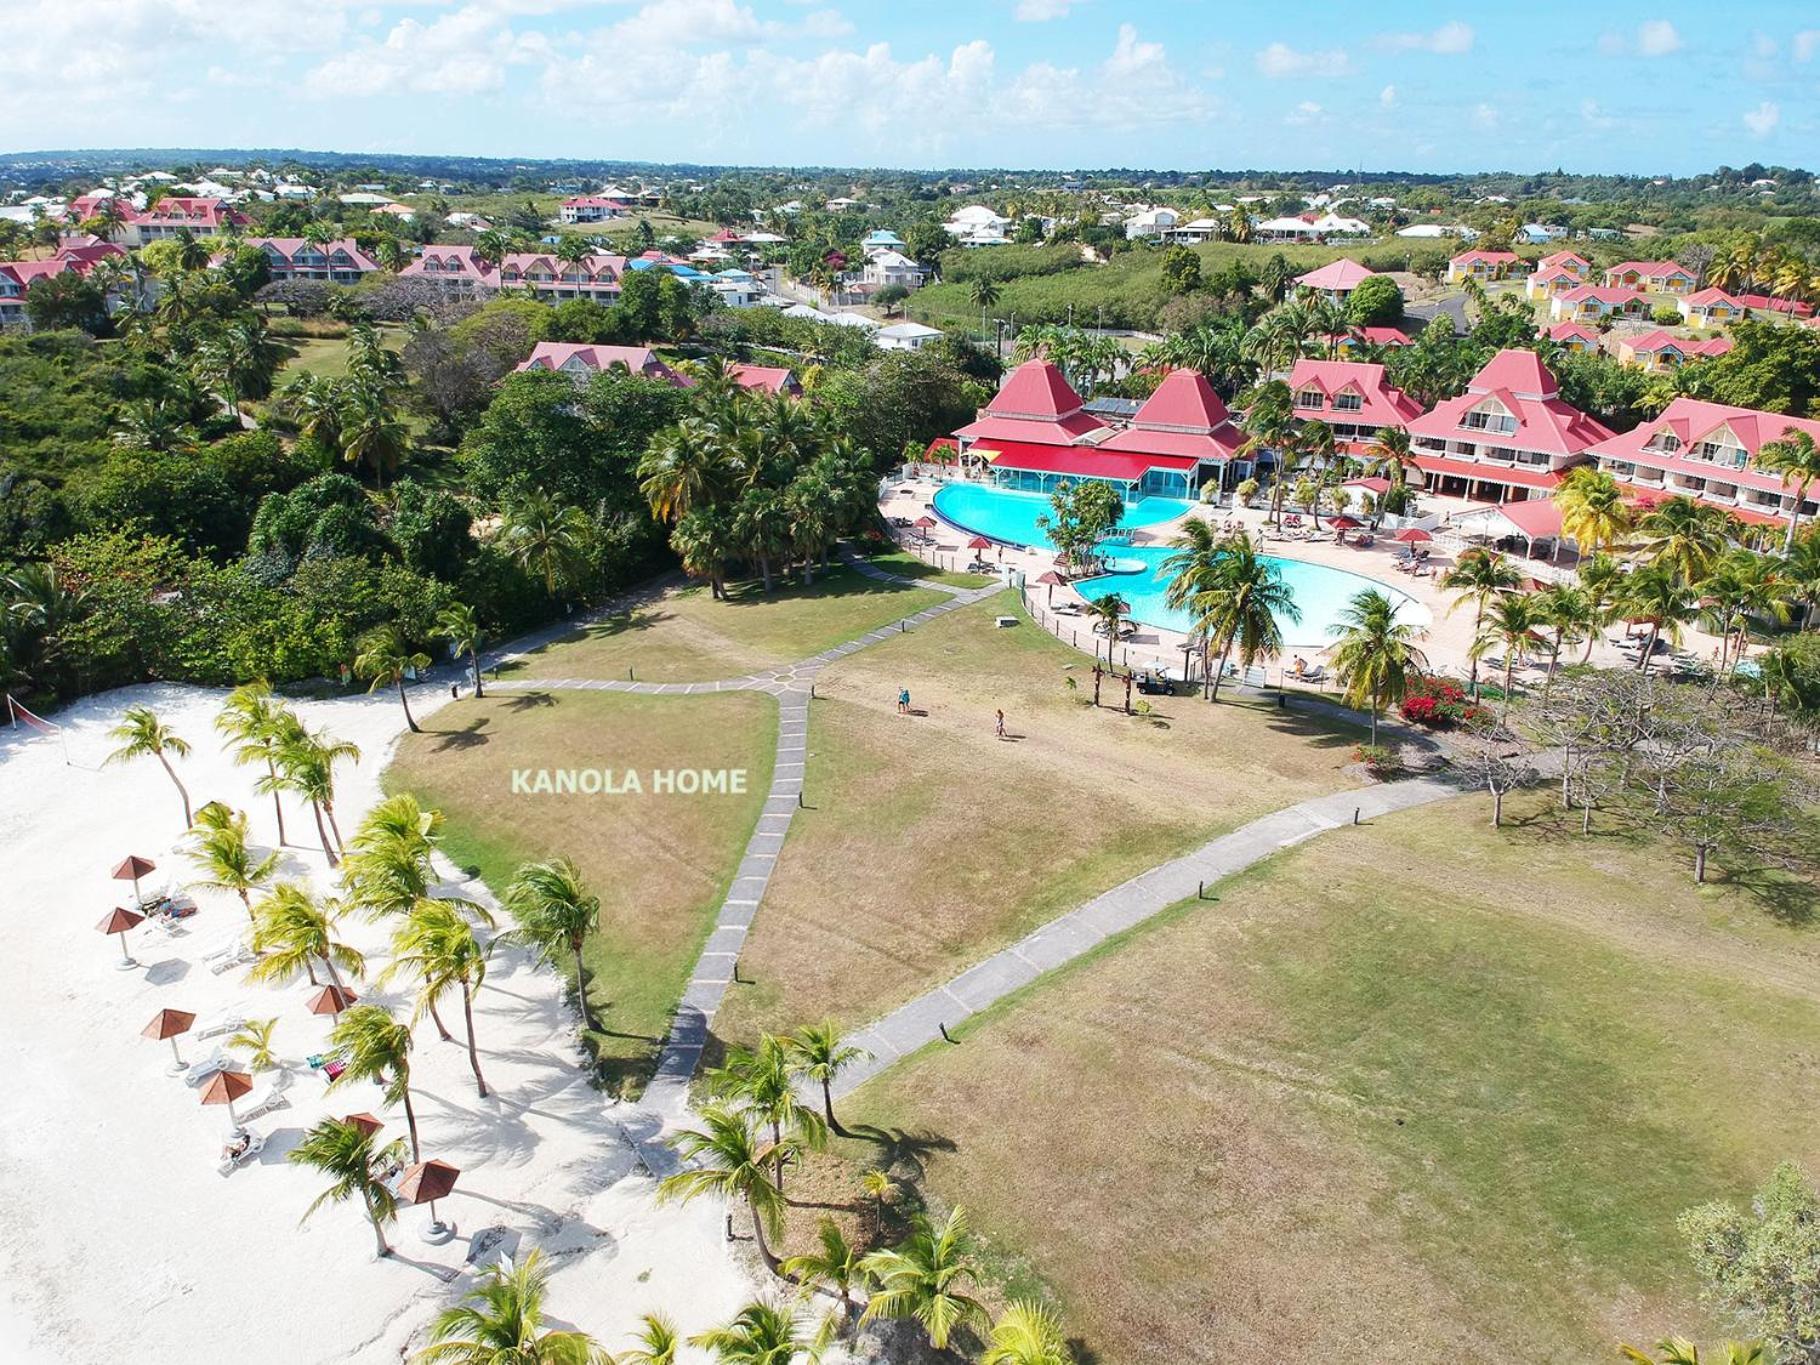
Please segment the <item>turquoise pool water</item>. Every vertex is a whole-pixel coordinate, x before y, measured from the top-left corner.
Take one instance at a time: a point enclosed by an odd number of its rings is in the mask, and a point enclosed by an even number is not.
[[[1279,621],[1286,645],[1306,650],[1323,648],[1333,642],[1332,628],[1354,595],[1368,589],[1380,590],[1400,605],[1399,619],[1425,627],[1432,620],[1429,611],[1413,598],[1390,585],[1360,575],[1322,565],[1268,556],[1290,589],[1302,614],[1299,622]],[[1093,600],[1116,592],[1130,604],[1132,620],[1186,634],[1193,624],[1188,612],[1173,610],[1165,604],[1168,579],[1161,566],[1173,552],[1165,547],[1121,547],[1119,560],[1143,560],[1143,572],[1115,573],[1081,581],[1075,585],[1082,595]]]
[[[932,503],[938,516],[958,528],[1009,544],[1053,548],[1035,524],[1038,518],[1051,512],[1048,496],[969,484],[949,484],[938,490]],[[1183,515],[1195,505],[1185,500],[1160,497],[1148,497],[1127,505],[1120,526],[1126,529],[1168,522]]]

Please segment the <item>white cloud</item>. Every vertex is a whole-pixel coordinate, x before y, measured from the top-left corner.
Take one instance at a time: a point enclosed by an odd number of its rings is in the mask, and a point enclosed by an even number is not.
[[[1500,120],[1500,113],[1495,107],[1488,103],[1481,102],[1475,106],[1471,112],[1471,120],[1474,125],[1481,129],[1489,130],[1497,127]]]
[[[1447,22],[1431,32],[1411,32],[1384,34],[1378,40],[1378,45],[1394,52],[1421,51],[1442,55],[1457,55],[1471,51],[1475,40],[1475,32],[1471,25],[1457,20]]]
[[[309,94],[327,100],[398,92],[473,95],[501,89],[505,84],[507,67],[540,60],[548,55],[548,40],[540,33],[515,33],[495,6],[470,4],[425,24],[412,17],[397,22],[381,41],[361,40],[308,72],[303,86]]]
[[[1311,77],[1330,78],[1349,74],[1352,68],[1351,58],[1342,49],[1299,51],[1281,42],[1275,42],[1258,52],[1255,62],[1260,73],[1270,78]]]
[[[1616,125],[1616,120],[1604,112],[1597,100],[1590,98],[1581,100],[1580,109],[1581,117],[1587,127],[1598,130],[1608,130]]]
[[[1804,63],[1813,59],[1817,52],[1820,52],[1820,30],[1804,30],[1794,35],[1792,42],[1793,53],[1796,61]]]
[[[1755,57],[1766,60],[1774,57],[1779,49],[1778,42],[1770,35],[1759,31],[1753,34],[1752,43],[1752,52]]]
[[[1044,22],[1066,17],[1078,0],[1019,0],[1014,17],[1020,22]]]
[[[1664,19],[1646,21],[1639,26],[1637,34],[1637,48],[1642,55],[1651,57],[1668,55],[1682,48],[1682,40],[1673,23]]]
[[[1388,109],[1396,106],[1398,99],[1397,87],[1393,84],[1387,84],[1379,93],[1379,103],[1382,108]]]
[[[1315,123],[1323,117],[1324,111],[1320,104],[1312,101],[1301,101],[1284,119],[1285,123],[1294,126],[1300,126]]]
[[[1776,102],[1764,101],[1754,108],[1742,114],[1742,122],[1753,135],[1760,137],[1768,136],[1779,124],[1781,119],[1781,108]]]

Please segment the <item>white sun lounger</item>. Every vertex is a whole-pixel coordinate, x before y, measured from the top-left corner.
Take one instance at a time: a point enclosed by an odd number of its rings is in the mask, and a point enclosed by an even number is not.
[[[249,1163],[261,1153],[266,1140],[264,1135],[249,1131],[247,1135],[249,1139],[247,1147],[237,1156],[224,1156],[218,1167],[219,1174],[225,1177],[241,1166]]]
[[[245,1019],[237,1015],[223,1018],[192,1030],[191,1036],[199,1040],[235,1033],[245,1026]]]
[[[205,1059],[193,1063],[184,1074],[185,1083],[192,1088],[202,1085],[217,1072],[227,1068],[230,1058],[218,1047],[212,1055]]]

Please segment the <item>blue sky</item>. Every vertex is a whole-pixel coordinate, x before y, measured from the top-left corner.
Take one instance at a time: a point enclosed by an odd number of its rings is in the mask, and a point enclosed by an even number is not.
[[[1820,5],[1813,2],[1600,4],[1539,0],[1520,6],[1171,0],[1140,6],[1105,0],[52,0],[9,0],[8,90],[0,94],[0,148],[157,145],[280,146],[349,150],[784,164],[927,166],[1569,170],[1691,173],[1721,164],[1820,162]]]

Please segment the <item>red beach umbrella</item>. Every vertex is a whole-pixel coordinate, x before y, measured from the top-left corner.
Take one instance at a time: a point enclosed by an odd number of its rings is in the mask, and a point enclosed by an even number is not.
[[[914,526],[920,529],[929,529],[934,527],[939,524],[936,519],[927,515],[920,517],[914,522]]]
[[[336,1016],[357,1001],[358,997],[351,991],[335,985],[328,985],[321,988],[309,1001],[308,1008],[312,1014]]]
[[[1407,544],[1413,544],[1429,542],[1433,538],[1430,532],[1419,528],[1410,527],[1399,530],[1392,538],[1394,541]]]
[[[128,969],[137,965],[128,952],[123,935],[143,921],[144,916],[133,911],[116,907],[97,925],[98,931],[111,935],[119,935],[122,955],[121,969]]]
[[[347,1116],[341,1121],[354,1127],[364,1135],[370,1137],[383,1128],[383,1121],[370,1113],[358,1112]]]
[[[227,1105],[230,1121],[238,1124],[233,1109],[233,1102],[249,1093],[252,1088],[252,1080],[246,1073],[224,1070],[215,1073],[203,1088],[200,1097],[201,1105]]]
[[[974,550],[983,550],[991,548],[992,542],[983,536],[975,535],[968,543],[967,548]]]
[[[1034,581],[1038,584],[1046,586],[1048,590],[1046,599],[1046,603],[1052,603],[1054,586],[1064,584],[1068,581],[1060,574],[1051,570],[1043,573]]]
[[[135,854],[130,855],[113,869],[112,878],[118,880],[129,880],[133,882],[136,900],[143,906],[143,898],[139,886],[139,878],[156,870],[156,864],[151,860]]]
[[[1333,528],[1343,530],[1355,529],[1363,525],[1361,521],[1344,514],[1328,517],[1328,525]]]
[[[431,1222],[428,1232],[433,1237],[440,1237],[448,1231],[437,1215],[435,1202],[452,1192],[460,1173],[458,1169],[441,1160],[431,1160],[411,1166],[400,1179],[397,1192],[399,1197],[412,1204],[426,1204],[430,1207]]]
[[[186,1066],[179,1052],[176,1040],[178,1036],[190,1030],[195,1021],[195,1013],[167,1008],[160,1011],[142,1031],[142,1036],[150,1039],[170,1041],[174,1060],[170,1070],[172,1075],[184,1071]]]

